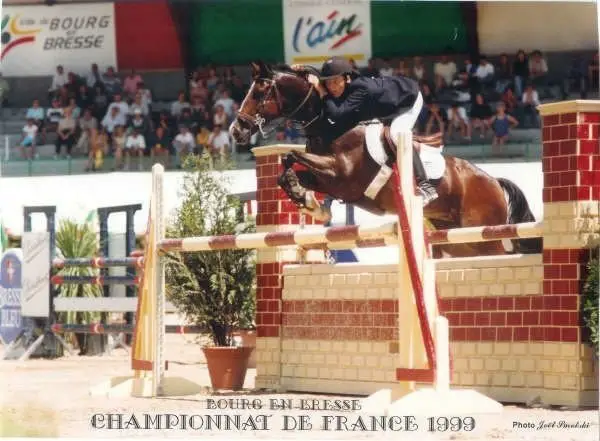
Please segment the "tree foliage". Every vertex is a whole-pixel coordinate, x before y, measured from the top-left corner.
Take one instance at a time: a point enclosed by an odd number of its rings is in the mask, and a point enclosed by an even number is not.
[[[166,272],[167,296],[194,324],[208,328],[215,346],[232,346],[232,334],[235,329],[252,327],[255,308],[255,250],[221,250],[195,253],[171,253],[167,255]],[[167,229],[167,237],[174,238],[236,234],[254,232],[255,228],[253,222],[240,222],[238,216],[241,206],[239,199],[228,194],[228,181],[221,172],[208,171],[205,160],[197,157],[190,157],[186,165],[187,171],[184,178],[181,203]]]

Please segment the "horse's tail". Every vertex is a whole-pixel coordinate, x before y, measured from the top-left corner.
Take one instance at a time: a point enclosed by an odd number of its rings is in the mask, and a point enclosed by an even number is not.
[[[522,190],[510,180],[503,178],[497,178],[498,182],[508,196],[508,223],[513,224],[529,222],[535,222],[536,220],[530,208],[526,198]],[[528,239],[516,239],[512,241],[516,253],[530,254],[541,253],[543,248],[543,242],[542,238],[530,238]]]

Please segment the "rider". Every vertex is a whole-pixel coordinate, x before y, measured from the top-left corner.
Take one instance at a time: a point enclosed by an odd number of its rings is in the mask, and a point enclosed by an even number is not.
[[[386,123],[391,120],[390,131],[393,139],[397,139],[400,132],[412,130],[423,105],[423,99],[417,82],[405,76],[385,76],[380,78],[362,77],[344,57],[333,56],[323,64],[319,78],[309,72],[308,80],[319,93],[325,104],[325,116],[334,123],[340,135],[353,128],[361,122],[375,119],[379,119]],[[425,206],[439,196],[433,185],[427,180],[425,171],[418,153],[414,151],[413,158],[414,175]],[[293,65],[293,70],[308,71],[303,65]]]

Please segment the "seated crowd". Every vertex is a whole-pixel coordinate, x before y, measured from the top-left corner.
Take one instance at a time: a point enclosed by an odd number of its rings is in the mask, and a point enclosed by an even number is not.
[[[130,169],[132,159],[142,169],[141,157],[148,156],[169,166],[180,166],[182,160],[190,153],[205,154],[214,159],[227,157],[233,148],[228,128],[238,111],[248,87],[230,66],[219,75],[214,67],[200,68],[193,72],[188,83],[188,92],[181,91],[168,110],[153,110],[153,99],[141,76],[133,70],[122,80],[110,66],[103,75],[96,64],[92,64],[90,73],[80,77],[58,66],[48,93],[49,107],[45,110],[37,99],[27,111],[20,144],[25,158],[34,159],[36,145],[46,142],[48,133],[55,133],[55,158],[63,152],[69,157],[74,151],[89,158],[88,170],[101,168],[104,156],[115,157],[115,169]],[[417,123],[416,131],[421,134],[444,133],[446,142],[470,142],[477,133],[479,141],[491,137],[495,152],[508,141],[512,127],[539,128],[540,124],[537,108],[542,98],[563,99],[575,88],[584,99],[589,90],[598,88],[598,54],[590,61],[575,59],[565,79],[559,85],[551,81],[547,62],[542,53],[537,50],[528,55],[519,50],[511,61],[505,53],[500,56],[496,65],[482,54],[476,60],[464,59],[461,67],[448,55],[441,55],[430,71],[418,56],[408,60],[378,60],[371,61],[361,72],[368,76],[406,75],[419,81],[424,101],[423,109]],[[289,120],[275,133],[278,142],[303,143],[302,134]]]
[[[36,99],[27,111],[20,144],[23,156],[29,159],[36,158],[35,147],[46,142],[48,133],[55,133],[55,159],[63,153],[68,157],[75,153],[89,156],[88,170],[100,169],[105,156],[115,157],[115,169],[130,169],[132,160],[137,162],[137,168],[142,169],[141,157],[148,156],[167,165],[180,166],[186,155],[192,153],[209,155],[214,159],[225,159],[233,146],[227,129],[236,115],[247,88],[231,70],[218,77],[214,68],[194,72],[189,83],[189,97],[183,90],[171,105],[169,111],[152,111],[152,95],[140,75],[133,71],[122,81],[110,67],[102,76],[94,63],[88,76],[84,78],[70,73],[65,76],[63,66],[58,66],[49,91],[50,108],[44,109]]]

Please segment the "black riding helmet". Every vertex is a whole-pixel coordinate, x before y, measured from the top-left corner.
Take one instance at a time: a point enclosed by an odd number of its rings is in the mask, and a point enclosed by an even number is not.
[[[320,78],[321,80],[325,80],[336,77],[342,75],[351,75],[353,76],[358,74],[351,64],[345,57],[335,56],[328,59],[323,65],[321,69]]]

